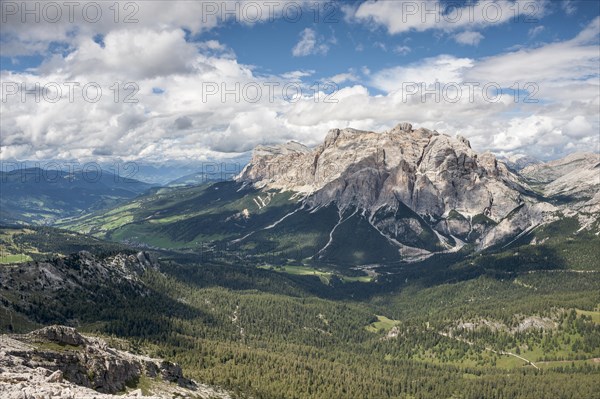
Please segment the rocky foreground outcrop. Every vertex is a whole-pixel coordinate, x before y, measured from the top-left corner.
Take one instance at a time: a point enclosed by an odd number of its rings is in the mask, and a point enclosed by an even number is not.
[[[133,354],[109,347],[104,340],[92,337],[84,337],[73,328],[61,326],[50,326],[25,335],[0,335],[0,397],[4,399],[57,398],[84,399],[99,398],[128,398],[142,396],[153,398],[231,398],[226,392],[193,381],[184,377],[181,368],[176,364],[163,360]],[[144,380],[144,392],[136,387]]]

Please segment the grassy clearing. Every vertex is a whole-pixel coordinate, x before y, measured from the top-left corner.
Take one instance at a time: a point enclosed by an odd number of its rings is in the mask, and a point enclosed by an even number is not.
[[[536,365],[541,368],[550,369],[560,367],[569,367],[572,365],[576,366],[589,365],[595,366],[600,368],[600,362],[596,359],[586,359],[584,360],[571,360],[555,361],[551,361],[537,362]]]
[[[292,265],[280,266],[265,265],[257,267],[264,269],[287,274],[305,276],[316,276],[320,278],[322,283],[329,286],[332,277],[336,277],[346,283],[353,282],[357,282],[368,283],[372,281],[372,276],[346,276],[327,271],[317,269],[307,266]]]
[[[353,276],[355,277],[347,276],[343,276],[341,277],[344,282],[359,282],[368,283],[372,282],[373,278],[374,277],[370,276],[366,275],[367,276]]]
[[[514,356],[508,355],[498,355],[495,365],[496,367],[506,369],[512,369],[530,366],[527,362]],[[531,357],[526,353],[522,353],[520,356],[531,361]],[[533,362],[537,365],[537,363]]]
[[[310,267],[302,266],[278,266],[264,265],[258,267],[260,268],[293,275],[308,276],[316,276],[320,278],[322,283],[326,285],[329,284],[332,273],[328,272],[321,271]]]
[[[579,315],[583,315],[591,317],[592,321],[595,323],[600,324],[600,306],[594,311],[588,311],[577,309],[576,310],[577,314]]]
[[[32,259],[29,255],[25,254],[6,254],[2,253],[1,255],[0,253],[0,264],[5,264],[22,263],[27,262],[32,260]]]
[[[140,208],[140,204],[137,202],[131,202],[131,203],[120,206],[111,210],[106,213],[107,216],[118,214],[129,210]]]
[[[395,326],[400,325],[400,321],[390,319],[384,316],[378,315],[377,316],[378,321],[374,322],[369,325],[365,327],[367,331],[375,333],[382,331],[382,330],[387,333],[389,331]]]
[[[187,245],[184,243],[175,242],[160,234],[150,235],[143,226],[137,225],[129,225],[118,229],[113,232],[111,239],[115,241],[120,242],[127,240],[131,242],[142,242],[148,245],[159,248],[166,248],[173,249],[182,248]]]
[[[28,234],[32,232],[32,230],[26,229],[0,229],[0,264],[7,264],[27,262],[33,259],[26,253],[38,253],[37,249],[29,247],[25,247],[17,244],[14,240],[14,236],[18,234]]]
[[[444,350],[437,349],[428,349],[416,355],[414,359],[421,362],[439,365],[453,365],[457,367],[475,368],[490,367],[507,370],[511,370],[520,369],[524,367],[532,367],[529,363],[512,355],[495,353],[488,351],[481,351],[473,350],[459,358],[452,356],[452,351]],[[523,357],[530,360],[527,356],[522,354]],[[534,361],[537,366],[538,364]]]

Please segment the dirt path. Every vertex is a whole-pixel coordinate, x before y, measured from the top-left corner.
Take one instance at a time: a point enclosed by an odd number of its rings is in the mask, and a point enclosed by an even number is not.
[[[493,349],[488,347],[484,347],[485,350],[496,354],[512,356],[524,361],[535,368],[539,370],[539,368],[536,364],[529,360],[519,355],[515,354],[511,352],[501,351],[497,351]],[[457,337],[451,336],[450,334],[442,332],[437,333],[448,338],[454,339],[461,342],[468,344],[469,346],[473,346],[474,344],[473,342]]]

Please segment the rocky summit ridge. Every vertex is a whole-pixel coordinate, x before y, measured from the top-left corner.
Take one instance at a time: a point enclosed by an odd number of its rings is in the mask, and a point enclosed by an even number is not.
[[[292,191],[301,195],[305,208],[313,210],[334,204],[340,211],[340,223],[346,211],[353,210],[364,216],[375,229],[400,247],[406,246],[405,237],[422,235],[423,230],[432,229],[441,250],[456,249],[466,243],[472,243],[480,249],[502,243],[557,217],[560,208],[531,187],[528,180],[510,169],[490,152],[479,154],[472,149],[468,140],[460,136],[454,137],[424,128],[415,128],[409,123],[402,123],[390,130],[380,133],[349,128],[329,130],[323,143],[312,149],[295,142],[277,146],[261,146],[256,148],[250,162],[237,177],[237,181],[264,190]],[[539,171],[542,166],[536,164],[528,168]]]
[[[371,210],[401,201],[419,214],[435,217],[441,217],[454,210],[466,215],[484,214],[497,221],[526,200],[523,194],[526,190],[512,173],[490,153],[479,155],[472,150],[469,141],[459,136],[455,138],[422,128],[414,130],[410,124],[404,123],[382,134],[351,129],[334,129],[328,133],[323,144],[312,150],[296,143],[273,147],[258,147],[251,161],[238,178],[255,186],[313,194],[311,201],[314,205],[323,205],[334,200],[342,206],[355,205]]]

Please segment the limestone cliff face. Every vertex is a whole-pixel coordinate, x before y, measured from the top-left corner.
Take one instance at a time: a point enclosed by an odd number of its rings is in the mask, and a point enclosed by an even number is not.
[[[371,210],[388,205],[396,206],[399,200],[421,215],[440,218],[454,209],[464,215],[484,214],[497,222],[524,201],[518,178],[514,175],[490,153],[479,155],[472,150],[468,141],[462,137],[455,138],[422,128],[414,130],[410,124],[404,123],[387,132],[378,133],[346,129],[335,129],[328,132],[323,144],[312,150],[297,143],[291,143],[276,147],[257,147],[252,159],[237,180],[251,183],[258,187],[295,191],[311,195],[311,202],[315,205],[322,205],[327,202],[336,202],[341,206],[356,205]]]
[[[469,141],[459,136],[453,137],[423,128],[415,129],[409,123],[403,123],[388,131],[380,133],[347,129],[330,130],[322,144],[312,150],[298,143],[291,143],[281,146],[256,148],[251,161],[236,180],[261,188],[299,192],[305,196],[305,201],[312,209],[334,203],[341,210],[352,208],[360,209],[370,220],[373,225],[389,237],[401,241],[401,235],[392,232],[411,230],[420,235],[410,224],[428,224],[439,233],[475,242],[490,231],[513,211],[520,209],[526,219],[531,206],[537,202],[530,194],[527,184],[489,153],[479,154],[472,150]],[[406,207],[415,214],[409,218],[398,218],[398,211]],[[483,240],[491,246],[497,240]],[[508,230],[519,230],[511,225]]]

